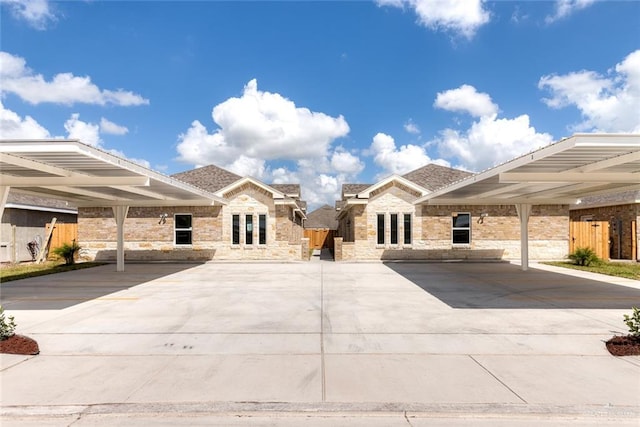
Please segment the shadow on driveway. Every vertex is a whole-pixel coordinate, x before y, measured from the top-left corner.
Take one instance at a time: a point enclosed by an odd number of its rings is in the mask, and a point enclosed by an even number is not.
[[[567,274],[562,274],[534,269],[522,272],[519,266],[507,263],[467,263],[463,262],[449,263],[406,263],[385,263],[386,267],[401,275],[452,308],[477,309],[556,309],[560,308],[593,309],[628,309],[632,306],[640,306],[640,290],[602,281],[583,278]]]
[[[116,266],[112,264],[90,268],[0,283],[0,303],[5,309],[14,310],[59,310],[94,299],[104,297],[110,294],[133,287],[137,285],[185,271],[201,264],[197,263],[174,264],[164,263],[151,263],[139,264],[127,263],[125,272],[115,272]]]

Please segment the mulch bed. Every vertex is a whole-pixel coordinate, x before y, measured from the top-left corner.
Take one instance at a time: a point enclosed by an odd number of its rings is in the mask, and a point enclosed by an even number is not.
[[[4,340],[0,340],[0,353],[10,354],[31,355],[35,355],[39,354],[39,347],[36,341],[28,337],[20,335],[15,334],[10,337]]]
[[[625,336],[615,336],[608,340],[606,343],[607,350],[614,356],[627,356],[640,355],[640,336],[634,336],[629,335]]]

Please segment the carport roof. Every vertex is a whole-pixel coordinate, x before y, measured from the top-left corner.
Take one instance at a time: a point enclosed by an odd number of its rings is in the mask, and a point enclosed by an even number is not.
[[[226,204],[224,200],[211,193],[90,146],[81,143],[77,140],[54,140],[0,140],[0,185],[9,187],[13,190],[32,195],[50,197],[68,201],[76,206],[184,206]]]
[[[640,134],[577,134],[568,138],[432,192],[418,199],[416,203],[447,205],[478,205],[545,204],[577,204],[582,197],[609,194],[619,192],[640,190]]]

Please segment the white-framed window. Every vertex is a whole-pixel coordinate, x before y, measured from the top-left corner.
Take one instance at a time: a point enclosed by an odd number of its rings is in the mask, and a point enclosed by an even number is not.
[[[258,217],[258,244],[261,245],[266,245],[267,240],[266,235],[267,237],[267,218],[266,214],[259,214]]]
[[[231,214],[231,242],[233,246],[252,246],[257,243],[259,245],[267,245],[267,214],[257,214],[259,215],[240,213]]]
[[[471,243],[471,218],[470,213],[452,213],[452,244],[457,245],[467,245]]]
[[[384,245],[385,243],[385,214],[383,213],[378,213],[377,216],[377,228],[376,226],[377,234],[377,244],[380,245]]]
[[[175,245],[192,245],[192,214],[174,214],[174,241]]]
[[[253,224],[253,215],[251,214],[246,214],[245,217],[245,245],[253,245],[253,233],[254,229]]]
[[[412,215],[407,213],[403,214],[403,231],[404,237],[403,241],[404,245],[411,245],[412,243]]]
[[[399,230],[398,215],[397,213],[394,213],[390,214],[390,244],[393,245],[397,245],[398,243],[398,234]]]
[[[377,246],[410,246],[412,243],[412,213],[390,213],[376,213],[376,242]]]
[[[233,214],[232,217],[232,244],[235,245],[239,245],[240,243],[240,215],[238,214]]]

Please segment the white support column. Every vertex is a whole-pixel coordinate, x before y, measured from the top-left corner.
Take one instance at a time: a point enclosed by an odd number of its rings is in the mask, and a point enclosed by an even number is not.
[[[4,210],[8,196],[10,188],[9,186],[0,186],[0,220],[1,220]]]
[[[114,206],[113,209],[114,213],[114,217],[116,221],[117,227],[117,272],[124,272],[124,222],[126,218],[128,212],[129,206]]]
[[[516,207],[517,212],[520,222],[520,229],[521,251],[521,267],[522,271],[527,271],[529,266],[528,243],[528,223],[532,205],[528,204],[517,204]]]

